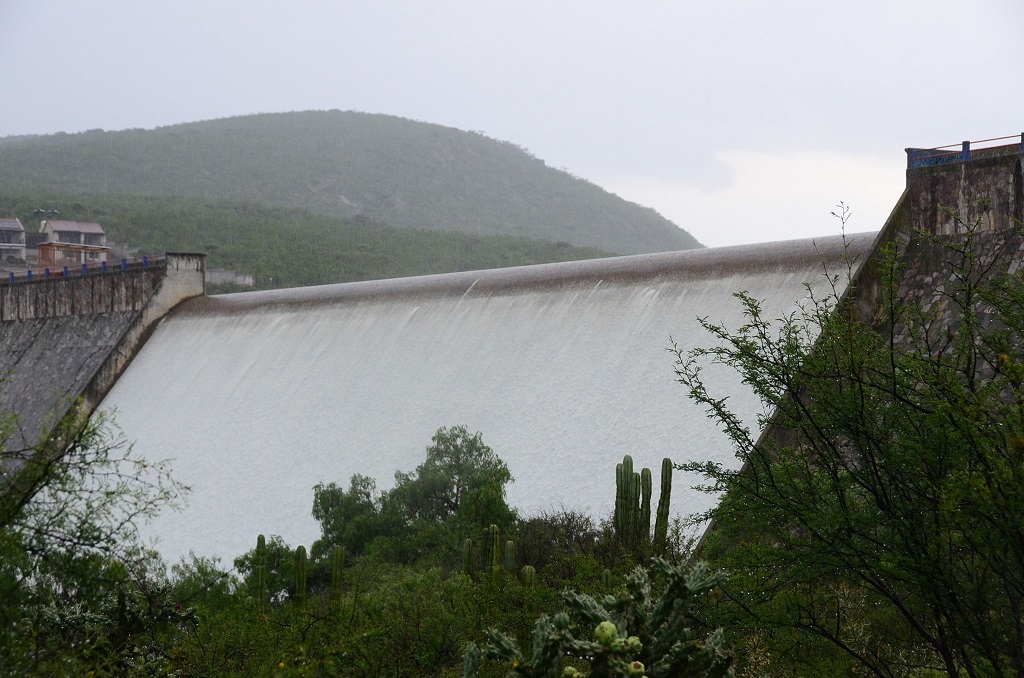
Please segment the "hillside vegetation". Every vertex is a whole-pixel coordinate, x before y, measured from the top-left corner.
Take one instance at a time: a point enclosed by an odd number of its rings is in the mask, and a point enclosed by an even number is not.
[[[0,138],[0,191],[39,191],[99,195],[189,196],[295,209],[342,219],[364,218],[372,222],[408,228],[462,232],[477,235],[506,235],[568,243],[622,254],[677,250],[701,246],[693,237],[651,209],[624,200],[591,183],[550,167],[518,146],[479,134],[390,116],[352,112],[330,111],[254,115],[152,129]]]
[[[38,230],[35,208],[57,209],[63,219],[101,222],[111,241],[129,244],[141,254],[159,255],[169,251],[200,251],[208,253],[207,268],[220,267],[255,276],[257,288],[302,286],[543,263],[609,256],[597,249],[505,236],[475,236],[459,233],[396,229],[360,219],[346,221],[297,210],[206,199],[107,195],[98,196],[0,192],[0,214],[19,217],[28,230]],[[228,291],[222,286],[209,291]]]

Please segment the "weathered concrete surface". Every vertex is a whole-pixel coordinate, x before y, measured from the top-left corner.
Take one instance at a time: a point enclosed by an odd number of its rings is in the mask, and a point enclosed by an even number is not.
[[[138,311],[122,311],[111,313],[6,321],[0,325],[0,373],[3,377],[0,387],[0,411],[17,413],[17,433],[5,444],[9,451],[33,446],[62,417],[120,341],[127,329],[136,319]]]
[[[147,268],[136,265],[125,271],[113,269],[109,272],[0,284],[0,412],[15,414],[15,432],[5,443],[6,450],[26,449],[44,436],[78,398],[83,397],[84,412],[90,413],[136,352],[155,322],[181,300],[203,294],[202,255],[171,255]]]
[[[510,502],[527,511],[561,505],[603,514],[614,502],[614,465],[628,452],[639,465],[657,469],[663,457],[708,459],[736,464],[729,443],[674,380],[671,337],[685,349],[712,341],[696,322],[701,315],[736,326],[744,320],[734,293],[745,289],[761,300],[770,318],[793,311],[806,294],[805,282],[820,293],[827,284],[823,266],[840,275],[845,272],[844,256],[862,257],[876,235],[852,235],[848,252],[839,237],[434,276],[202,298],[183,303],[165,318],[100,406],[116,410],[116,421],[141,454],[154,459],[174,458],[174,476],[194,489],[187,511],[161,515],[148,531],[172,561],[190,550],[232,558],[249,548],[257,533],[280,534],[291,544],[310,543],[318,534],[310,512],[315,482],[346,483],[354,472],[369,475],[388,488],[396,470],[409,471],[419,464],[437,427],[460,424],[478,431],[508,464],[516,480],[509,493]],[[705,372],[753,426],[757,426],[758,400],[728,371],[711,366]],[[708,508],[715,499],[688,489],[693,480],[677,476],[672,500],[676,515]]]
[[[974,151],[973,160],[931,167],[907,170],[907,192],[911,197],[911,217],[910,226],[913,230],[934,235],[964,234],[966,225],[976,225],[983,231],[1003,231],[1014,228],[1014,223],[1024,219],[1024,181],[1020,145]]]

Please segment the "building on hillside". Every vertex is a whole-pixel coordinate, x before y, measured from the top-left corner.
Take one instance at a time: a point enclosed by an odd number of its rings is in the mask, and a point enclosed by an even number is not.
[[[47,241],[47,234],[38,232],[25,232],[25,260],[27,265],[34,265],[38,260],[38,250],[39,246]]]
[[[25,259],[25,229],[18,218],[0,218],[0,263],[22,263]]]
[[[59,268],[66,265],[98,263],[107,262],[109,249],[106,244],[106,235],[100,224],[92,222],[82,222],[58,220],[42,220],[39,232],[46,234],[46,242],[39,245],[39,265],[53,268]]]

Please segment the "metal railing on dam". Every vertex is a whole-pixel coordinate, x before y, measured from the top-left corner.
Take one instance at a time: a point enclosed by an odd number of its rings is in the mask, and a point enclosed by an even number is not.
[[[123,273],[151,268],[166,268],[166,257],[151,257],[145,256],[140,258],[126,259],[110,264],[106,261],[90,264],[86,262],[79,265],[65,265],[58,268],[43,267],[34,269],[30,267],[23,271],[9,271],[6,277],[0,277],[0,284],[6,283],[33,282],[59,278],[86,277],[93,275]]]
[[[969,161],[982,158],[1014,154],[1024,156],[1024,133],[1017,135],[1005,136],[973,141],[965,140],[958,144],[952,144],[925,149],[911,148],[905,149],[907,154],[907,169],[916,169]],[[1017,144],[1002,143],[998,142],[1007,142],[1012,139],[1018,140]]]

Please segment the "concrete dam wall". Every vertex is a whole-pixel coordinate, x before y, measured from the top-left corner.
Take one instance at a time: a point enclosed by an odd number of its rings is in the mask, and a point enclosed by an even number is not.
[[[257,534],[281,534],[290,545],[310,544],[320,533],[310,514],[313,484],[333,481],[346,486],[352,473],[373,476],[381,488],[391,487],[395,471],[410,471],[423,461],[425,448],[438,427],[465,424],[505,459],[516,481],[509,488],[509,502],[526,512],[565,506],[604,515],[613,507],[615,464],[626,454],[656,471],[663,457],[709,459],[736,465],[731,445],[674,380],[671,339],[686,349],[712,341],[696,322],[699,316],[737,326],[744,321],[735,292],[748,291],[762,301],[768,318],[792,312],[807,295],[806,283],[820,295],[827,286],[826,269],[844,279],[847,257],[862,258],[870,250],[875,234],[850,235],[848,251],[839,237],[392,280],[198,298],[185,302],[164,318],[102,403],[140,452],[151,459],[172,458],[175,477],[193,488],[189,506],[181,513],[164,512],[146,531],[172,561],[190,551],[230,559],[251,548]],[[758,400],[729,371],[708,367],[707,380],[756,428]],[[710,507],[714,498],[688,489],[693,482],[676,474],[672,506],[676,516]]]
[[[17,415],[5,443],[6,450],[24,450],[46,435],[76,400],[81,399],[85,413],[91,412],[130,360],[155,321],[182,299],[203,294],[202,255],[171,255],[145,266],[140,262],[104,271],[91,270],[33,280],[21,279],[0,286],[0,411]]]

